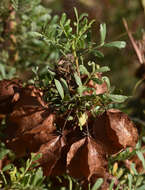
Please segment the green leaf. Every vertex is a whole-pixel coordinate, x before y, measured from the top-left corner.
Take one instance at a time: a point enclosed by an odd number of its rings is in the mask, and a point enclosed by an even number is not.
[[[70,24],[71,20],[69,19],[68,19],[65,24],[64,26],[67,27],[65,26],[70,26]]]
[[[106,96],[114,102],[121,103],[128,99],[128,97],[123,95],[110,94],[106,94],[108,95]]]
[[[74,9],[75,14],[77,21],[79,19],[78,14],[78,12],[75,6]]]
[[[4,158],[4,156],[5,156],[11,151],[7,149],[2,149],[0,152],[0,160]]]
[[[62,86],[60,82],[58,81],[60,80],[54,79],[55,85],[62,99],[64,99],[64,91]]]
[[[79,68],[79,69],[81,73],[82,74],[90,76],[88,75],[90,75],[87,69],[84,65],[80,65]]]
[[[38,154],[32,153],[31,156],[31,158],[33,162],[36,161],[42,157],[42,154]]]
[[[78,92],[80,96],[83,96],[83,92],[87,90],[88,88],[87,87],[82,85],[83,86],[79,86],[77,89],[77,93]]]
[[[65,13],[63,13],[61,17],[60,22],[63,26],[66,20],[66,18],[67,18]]]
[[[38,186],[42,184],[40,183],[42,183],[44,178],[43,177],[43,173],[41,168],[38,168],[38,169],[31,178],[31,184],[34,186]]]
[[[96,72],[101,72],[101,73],[110,71],[110,68],[107,66],[103,66],[105,67],[102,67],[96,70]]]
[[[104,56],[105,55],[101,52],[97,50],[94,50],[93,53],[96,57],[103,58]]]
[[[101,44],[105,44],[104,43],[106,36],[106,24],[104,23],[100,25],[100,30],[101,40]]]
[[[109,190],[113,190],[113,188],[115,181],[113,178],[109,187]]]
[[[69,89],[66,81],[62,78],[60,79],[64,90],[66,94],[69,94]]]
[[[112,42],[104,44],[105,47],[115,47],[121,49],[121,48],[125,48],[126,44],[126,42],[122,41],[115,41],[113,42]]]
[[[3,167],[2,171],[4,172],[10,169],[11,169],[12,165],[13,164],[9,164],[7,165],[4,167]]]
[[[138,175],[138,173],[135,167],[135,164],[133,163],[131,163],[131,169],[135,175]]]
[[[105,77],[102,77],[102,79],[105,83],[106,82],[108,89],[110,89],[110,80],[107,76],[103,76]]]
[[[80,78],[76,72],[75,71],[74,76],[75,80],[78,86],[82,86],[81,78]]]
[[[145,160],[144,156],[142,152],[138,150],[137,152],[136,150],[136,153],[138,157],[141,161],[144,169],[145,169]]]
[[[49,73],[51,74],[49,75],[55,76],[57,74],[54,72],[49,68],[47,68]]]
[[[86,13],[82,13],[79,18],[79,21],[83,19],[84,17],[88,17],[88,14]]]
[[[136,187],[140,186],[142,183],[143,185],[144,177],[143,175],[139,176],[138,174],[139,178],[138,176],[136,183]]]
[[[145,190],[145,185],[140,186],[142,187],[136,188],[136,190]]]
[[[103,182],[103,179],[101,178],[99,178],[95,183],[91,189],[92,190],[96,190],[100,188]]]
[[[41,33],[37,32],[29,32],[28,35],[32,37],[36,38],[40,37],[38,38],[42,37],[40,38],[44,37]]]
[[[133,178],[132,180],[132,175],[130,174],[128,174],[128,182],[129,190],[132,190],[132,182]]]

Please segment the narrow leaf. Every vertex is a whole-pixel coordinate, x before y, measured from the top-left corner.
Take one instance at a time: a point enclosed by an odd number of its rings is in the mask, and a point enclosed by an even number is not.
[[[133,189],[132,188],[132,175],[130,174],[128,174],[128,182],[129,190]]]
[[[100,30],[101,40],[101,44],[105,44],[104,43],[106,36],[106,24],[104,23],[100,25]]]
[[[62,86],[60,82],[56,79],[54,79],[55,84],[58,91],[62,99],[64,99],[64,91]]]
[[[29,34],[28,32],[29,36],[36,38],[39,37],[40,38],[41,37],[42,39],[43,35],[41,33],[37,32],[29,32]]]
[[[79,67],[81,74],[88,75],[89,76],[90,75],[87,69],[84,65],[80,65]]]
[[[91,190],[96,190],[100,188],[103,182],[103,179],[101,178],[99,178],[93,186]]]
[[[82,86],[81,78],[79,77],[77,73],[74,73],[74,77],[76,82],[78,86]]]
[[[84,17],[88,17],[88,14],[86,13],[82,13],[79,18],[79,21],[83,19]]]
[[[135,164],[133,163],[131,163],[131,168],[132,172],[136,175],[138,175],[138,173],[135,167]]]
[[[127,96],[119,95],[111,94],[107,94],[108,99],[109,98],[114,102],[121,103],[128,99],[128,97]]]
[[[3,167],[2,171],[4,172],[10,169],[11,169],[12,165],[13,164],[9,164],[7,165],[4,167]]]
[[[106,72],[110,71],[110,68],[107,66],[103,66],[105,67],[102,67],[98,69],[97,68],[97,72]]]
[[[64,12],[61,17],[60,22],[63,26],[66,20],[66,14]]]
[[[62,78],[60,79],[64,90],[66,94],[69,94],[69,89],[66,81]]]
[[[125,48],[126,44],[126,42],[122,41],[115,41],[113,42],[112,42],[104,44],[105,47],[115,47],[121,49],[121,48]]]
[[[145,169],[145,160],[144,156],[142,152],[138,150],[137,152],[136,150],[136,153],[138,157],[141,161],[144,169]]]
[[[74,9],[75,14],[77,21],[79,19],[78,12],[75,6]]]
[[[100,51],[97,50],[93,51],[93,52],[96,57],[103,58],[104,56],[104,54]]]
[[[113,190],[114,183],[115,183],[114,179],[113,178],[109,187],[109,190]]]

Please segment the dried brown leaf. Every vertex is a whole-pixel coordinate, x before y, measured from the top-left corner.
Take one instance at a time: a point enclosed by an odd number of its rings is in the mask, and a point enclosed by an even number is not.
[[[68,173],[72,176],[79,179],[88,179],[88,181],[91,177],[91,176],[95,175],[98,177],[104,177],[105,173],[106,162],[103,156],[104,153],[100,144],[95,142],[92,138],[88,137],[86,137],[78,141],[73,144],[72,145],[67,155],[67,163]]]
[[[12,113],[9,114],[6,119],[7,129],[6,127],[5,133],[7,134],[6,143],[8,148],[10,148],[16,153],[17,157],[20,157],[30,153],[30,152],[34,152],[38,151],[38,150],[42,144],[48,142],[50,133],[56,130],[55,125],[54,127],[55,114],[52,114],[50,110],[43,100],[42,99],[42,94],[40,90],[32,86],[27,86],[21,90],[20,97],[19,101],[17,102],[16,103],[13,109]]]
[[[41,153],[42,155],[42,159],[41,157],[38,161],[43,168],[44,174],[44,175],[49,176],[52,174],[52,169],[53,171],[53,175],[62,173],[63,175],[64,170],[62,167],[62,171],[56,171],[55,167],[57,166],[57,168],[61,169],[61,162],[60,162],[62,154],[63,149],[65,146],[65,139],[64,137],[59,135],[59,136],[52,134],[54,135],[49,135],[50,140],[49,138],[48,142],[42,145],[37,153]]]
[[[0,81],[0,113],[3,114],[7,114],[11,112],[13,108],[14,103],[19,99],[19,93],[22,85],[20,81],[18,79],[15,79],[11,80],[4,80]]]
[[[18,136],[16,135],[20,135],[20,136],[24,133],[29,131],[32,130],[34,130],[30,132],[36,133],[44,128],[45,129],[47,128],[48,131],[50,131],[54,130],[54,124],[53,126],[54,120],[54,116],[48,108],[44,101],[42,99],[40,92],[34,87],[32,87],[30,86],[23,89],[20,95],[20,99],[19,100],[15,105],[13,109],[13,112],[8,116],[6,121],[7,123],[7,127],[6,132],[9,138],[12,138]]]
[[[13,127],[9,128],[12,130],[9,130],[7,129],[9,135],[11,131],[11,137],[10,134],[8,139],[7,137],[6,143],[7,147],[13,150],[15,153],[17,157],[21,157],[31,153],[32,152],[37,152],[41,145],[46,143],[49,141],[51,132],[56,130],[53,124],[54,115],[52,114],[50,114],[41,125],[36,126],[34,129],[25,131],[24,133],[19,130],[15,131],[12,132]]]
[[[135,128],[133,123],[126,114],[120,111],[120,110],[115,109],[112,109],[108,110],[106,114],[107,114],[107,118],[109,119],[109,124],[106,129],[107,130],[107,134],[109,138],[116,146],[126,148],[128,146],[134,147],[137,141],[138,137],[137,129]]]
[[[104,151],[108,154],[113,154],[119,151],[121,149],[117,149],[119,148],[115,146],[114,145],[109,138],[107,134],[107,131],[106,126],[110,124],[109,123],[107,119],[107,118],[105,113],[95,118],[94,122],[92,122],[93,124],[92,123],[93,128],[93,132],[92,132],[95,139],[96,140],[100,140],[98,141],[102,142],[102,147],[103,145]]]
[[[95,138],[96,139],[102,142],[102,146],[103,146],[105,151],[109,154],[113,154],[118,152],[119,151],[123,148],[125,148],[128,146],[135,146],[138,136],[137,131],[133,124],[126,114],[122,113],[120,110],[114,109],[110,109],[100,116],[97,117],[94,122],[93,127],[93,134]]]

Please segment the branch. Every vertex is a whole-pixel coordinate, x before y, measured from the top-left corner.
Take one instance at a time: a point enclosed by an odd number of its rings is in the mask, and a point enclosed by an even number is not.
[[[132,35],[132,34],[129,29],[128,26],[127,22],[125,18],[123,18],[123,23],[128,35],[134,49],[138,58],[139,61],[142,65],[144,63],[141,52],[140,52],[139,48],[136,43]]]

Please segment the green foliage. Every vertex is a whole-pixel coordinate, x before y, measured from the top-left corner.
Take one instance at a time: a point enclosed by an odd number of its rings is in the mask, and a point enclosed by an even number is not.
[[[100,31],[101,40],[100,44],[95,43],[97,42],[92,43],[91,37],[91,27],[94,21],[89,22],[88,19],[87,14],[83,14],[79,16],[75,7],[74,10],[75,14],[76,18],[76,21],[72,22],[67,17],[65,13],[63,13],[60,19],[55,22],[52,35],[50,35],[50,25],[47,24],[43,27],[41,32],[33,31],[35,32],[29,32],[29,35],[35,39],[43,43],[46,43],[49,48],[57,50],[58,54],[61,56],[60,63],[54,62],[53,65],[49,65],[45,71],[40,68],[35,72],[35,77],[33,82],[38,86],[44,89],[49,89],[49,92],[45,91],[45,98],[53,107],[56,111],[59,108],[60,113],[64,113],[68,110],[74,110],[78,115],[78,123],[83,119],[80,118],[83,113],[88,110],[96,114],[108,108],[109,107],[113,107],[113,103],[119,103],[123,102],[128,98],[125,96],[113,94],[113,89],[111,89],[109,79],[106,75],[99,79],[96,73],[104,73],[110,71],[109,67],[105,66],[101,67],[94,62],[90,62],[86,63],[86,55],[93,54],[99,58],[100,55],[104,56],[100,50],[108,44],[112,47],[122,48],[125,47],[125,42],[114,42],[106,43],[105,39],[106,35],[106,24],[100,24]],[[101,84],[105,81],[107,85],[108,89],[104,94],[96,95],[96,90],[92,87],[86,85],[92,80],[94,84]],[[91,95],[84,95],[85,91],[86,93],[92,92]],[[83,80],[83,75],[87,75],[87,79]],[[96,106],[100,106],[98,110],[96,110]],[[61,72],[63,72],[59,74],[59,67]],[[79,123],[80,127],[83,124]]]
[[[26,161],[25,166],[23,166],[19,168],[13,165],[14,164],[9,164],[2,168],[2,169],[0,172],[1,178],[0,182],[0,186],[4,188],[5,189],[13,189],[17,190],[26,189],[31,189],[29,190],[35,189],[40,190],[38,189],[43,189],[45,190],[44,178],[42,170],[39,166],[39,168],[34,168],[38,165],[34,162],[39,159],[41,155],[36,155],[32,153],[31,156],[31,158]]]
[[[129,148],[121,152],[115,156],[109,158],[110,163],[109,164],[110,173],[114,176],[119,180],[119,186],[123,186],[123,189],[128,190],[134,190],[143,189],[145,185],[144,178],[145,180],[145,176],[144,171],[145,171],[144,166],[145,159],[143,155],[143,154],[145,150],[143,149],[141,149],[141,140],[143,139],[140,139],[136,145],[136,148],[132,151],[129,150]],[[125,163],[127,159],[127,163],[134,155],[137,155],[139,159],[142,163],[142,168],[143,168],[142,172],[138,172],[136,167],[135,163],[131,161],[130,164],[130,168],[124,167],[126,166],[120,163],[124,162]]]

